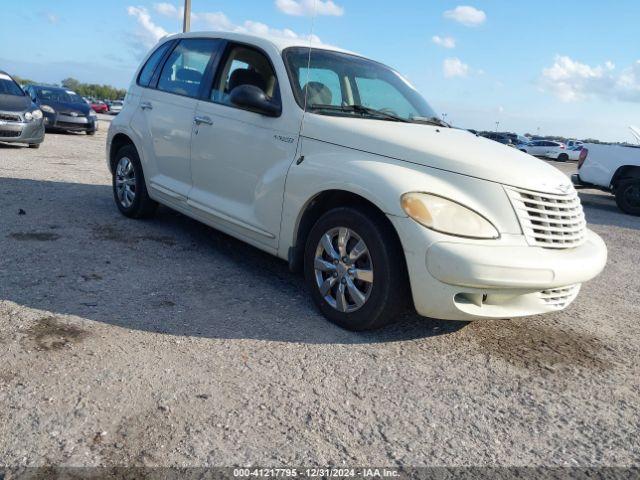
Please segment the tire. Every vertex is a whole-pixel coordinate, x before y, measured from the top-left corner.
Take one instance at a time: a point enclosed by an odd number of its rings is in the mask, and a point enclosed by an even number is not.
[[[328,211],[316,223],[307,237],[304,258],[305,281],[315,303],[326,318],[341,327],[354,332],[380,328],[390,323],[408,307],[408,279],[403,252],[393,228],[381,214],[370,208],[358,208],[342,207]],[[366,246],[366,252],[354,263],[334,259],[341,254],[354,254],[361,240]],[[350,237],[342,251],[339,246],[340,233],[349,230]],[[360,306],[352,293],[355,286],[364,301]],[[330,246],[333,250],[333,256],[322,241],[326,234],[331,239]],[[332,285],[326,294],[321,293],[320,285]],[[339,301],[341,287],[344,294],[344,301]],[[316,260],[320,260],[321,269],[316,269]]]
[[[620,181],[616,187],[615,194],[616,202],[620,210],[621,210],[625,213],[636,216],[640,216],[640,178],[634,178],[630,179],[625,179]]]
[[[564,153],[563,153],[558,156],[557,160],[561,162],[565,162],[568,161],[569,157],[568,154]]]
[[[34,149],[38,149],[40,148],[40,144],[28,144],[28,148]]]
[[[131,145],[126,145],[118,150],[114,163],[112,178],[112,187],[114,199],[118,208],[122,214],[128,217],[137,219],[146,218],[153,216],[157,208],[158,204],[149,197],[145,182],[144,175],[139,156],[135,148]],[[130,169],[126,166],[130,164]]]
[[[93,131],[87,131],[86,134],[92,136],[96,134],[96,130],[91,130]]]

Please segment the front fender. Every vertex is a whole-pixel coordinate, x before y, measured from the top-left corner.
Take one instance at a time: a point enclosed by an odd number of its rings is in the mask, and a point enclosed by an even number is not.
[[[302,137],[300,153],[305,159],[299,164],[292,164],[288,174],[285,188],[279,256],[286,259],[288,249],[296,243],[297,230],[306,208],[317,195],[327,190],[342,190],[358,195],[372,203],[388,215],[406,217],[401,205],[401,196],[405,193],[415,191],[434,193],[452,199],[473,209],[492,221],[501,233],[521,234],[521,229],[503,187],[499,184],[464,175],[389,158]]]

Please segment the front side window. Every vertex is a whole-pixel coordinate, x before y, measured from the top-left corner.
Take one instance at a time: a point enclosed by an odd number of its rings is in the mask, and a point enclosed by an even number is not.
[[[138,84],[145,87],[149,86],[155,70],[158,64],[170,46],[172,42],[167,42],[162,45],[151,55],[142,69],[139,75],[138,80]]]
[[[10,76],[0,72],[0,94],[8,95],[13,96],[24,96],[25,94],[21,88]]]
[[[217,50],[220,41],[213,39],[185,39],[180,42],[166,61],[159,78],[157,89],[167,92],[197,98],[205,71],[209,63]]]
[[[277,77],[269,60],[264,54],[257,50],[243,46],[234,46],[229,52],[211,91],[210,98],[213,102],[230,105],[230,94],[237,86],[250,85],[260,88],[268,98],[276,103],[280,103],[280,96]]]
[[[357,56],[331,50],[312,49],[310,55],[309,48],[296,47],[285,50],[283,55],[297,102],[300,106],[316,113],[328,115],[348,116],[423,123],[443,124],[429,105],[405,79],[392,69],[374,61]]]

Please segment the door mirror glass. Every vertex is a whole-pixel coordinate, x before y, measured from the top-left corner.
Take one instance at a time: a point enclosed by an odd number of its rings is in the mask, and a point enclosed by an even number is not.
[[[280,115],[281,111],[280,105],[269,99],[263,90],[254,85],[245,84],[236,87],[231,91],[229,99],[232,104],[238,107],[252,111],[263,115],[276,117]]]

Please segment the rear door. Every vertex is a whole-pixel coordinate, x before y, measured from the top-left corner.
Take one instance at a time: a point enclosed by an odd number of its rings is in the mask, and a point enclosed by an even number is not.
[[[145,172],[152,197],[169,202],[185,202],[192,184],[190,161],[191,140],[195,110],[203,84],[202,80],[209,65],[215,59],[220,41],[216,39],[189,38],[180,40],[164,58],[162,66],[156,70],[148,88],[144,89],[138,108],[138,124],[139,134],[143,139],[146,157]]]
[[[234,88],[243,85],[252,85],[261,89],[272,102],[281,103],[280,84],[287,81],[284,65],[278,74],[270,57],[263,51],[253,46],[228,43],[206,98],[198,103],[196,117],[200,123],[196,126],[192,140],[191,167],[193,178],[193,188],[189,196],[189,205],[219,228],[242,238],[248,242],[273,249],[277,247],[286,174],[294,159],[299,131],[299,117],[283,110],[279,117],[268,116],[235,106],[230,102],[229,95]]]

